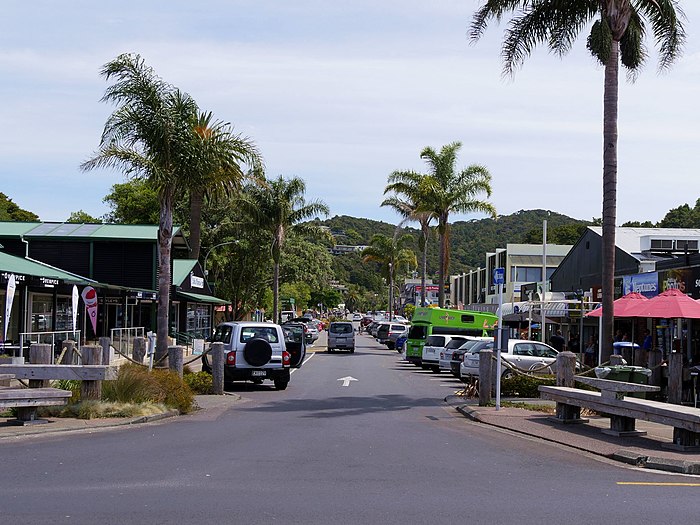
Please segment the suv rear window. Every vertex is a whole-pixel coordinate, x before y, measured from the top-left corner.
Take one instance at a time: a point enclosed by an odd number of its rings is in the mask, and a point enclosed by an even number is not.
[[[221,325],[216,328],[216,332],[212,335],[211,342],[221,342],[225,344],[231,343],[230,342],[232,330],[232,327],[228,325]]]
[[[409,330],[408,339],[425,340],[427,332],[427,327],[423,325],[413,325]]]
[[[428,346],[444,347],[445,345],[445,337],[443,336],[438,336],[430,335],[426,340],[425,345]]]
[[[260,338],[272,343],[279,343],[277,331],[274,327],[256,326],[251,327],[244,327],[241,332],[240,342],[246,342],[253,338]]]
[[[331,323],[329,331],[336,334],[349,334],[353,332],[353,325],[349,323]]]

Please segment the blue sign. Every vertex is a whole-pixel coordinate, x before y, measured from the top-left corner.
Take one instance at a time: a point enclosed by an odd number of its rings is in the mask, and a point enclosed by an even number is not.
[[[649,298],[656,296],[659,292],[658,279],[658,272],[649,272],[647,273],[637,274],[633,275],[623,276],[623,295],[633,292],[639,293]]]
[[[493,283],[496,285],[501,285],[505,284],[505,269],[501,267],[499,268],[495,268],[493,272]]]

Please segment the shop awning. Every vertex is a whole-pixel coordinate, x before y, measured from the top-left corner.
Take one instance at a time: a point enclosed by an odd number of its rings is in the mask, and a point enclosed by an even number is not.
[[[226,305],[231,304],[230,302],[213,296],[198,294],[187,292],[177,291],[177,295],[185,298],[195,302],[206,303],[220,305]]]
[[[57,280],[69,284],[88,284],[95,285],[96,282],[87,278],[70,273],[51,266],[5,253],[0,251],[0,274],[12,274],[40,279],[53,280]]]

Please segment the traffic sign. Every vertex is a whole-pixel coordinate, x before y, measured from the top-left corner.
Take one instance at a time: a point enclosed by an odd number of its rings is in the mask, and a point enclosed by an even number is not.
[[[495,268],[493,272],[493,284],[497,285],[501,285],[505,284],[505,269],[502,267],[498,267],[500,268]]]

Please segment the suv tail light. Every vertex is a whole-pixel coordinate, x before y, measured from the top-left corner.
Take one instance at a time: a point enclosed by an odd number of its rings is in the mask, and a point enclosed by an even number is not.
[[[226,364],[229,365],[235,365],[236,363],[236,351],[232,351],[227,353],[226,358]]]
[[[287,351],[286,350],[282,352],[282,361],[284,366],[289,366],[291,361],[291,354]]]

